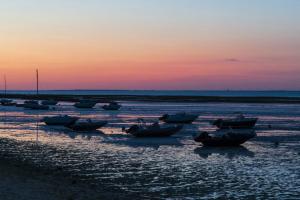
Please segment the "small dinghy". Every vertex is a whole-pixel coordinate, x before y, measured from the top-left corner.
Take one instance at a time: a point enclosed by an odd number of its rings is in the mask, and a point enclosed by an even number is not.
[[[243,114],[239,115],[235,118],[231,119],[218,119],[213,122],[213,126],[214,125],[221,129],[230,129],[228,128],[235,129],[249,129],[254,128],[255,125],[258,119],[256,118],[246,118]]]
[[[40,103],[37,101],[25,101],[23,105],[23,107],[28,109],[35,110],[48,110],[49,108],[49,106],[45,105],[38,104]]]
[[[58,101],[52,100],[44,100],[40,103],[43,105],[49,105],[50,107],[50,105],[54,106],[57,105]]]
[[[181,130],[183,126],[181,125],[158,125],[160,124],[156,122],[156,123],[150,125],[142,124],[134,125],[129,128],[130,129],[125,130],[126,132],[136,137],[167,137],[172,135],[176,133]]]
[[[198,117],[198,115],[193,114],[189,114],[184,112],[182,113],[177,113],[173,115],[166,114],[159,118],[162,121],[166,123],[191,123],[197,119]]]
[[[98,102],[87,100],[81,100],[81,101],[74,104],[74,107],[79,108],[93,108],[97,103]]]
[[[55,126],[66,126],[74,124],[79,118],[78,117],[74,117],[66,115],[62,116],[64,115],[61,115],[57,116],[49,117],[45,117],[42,119],[42,123],[43,121],[46,125]]]
[[[93,121],[90,119],[86,119],[88,120],[79,120],[72,124],[65,126],[75,131],[94,131],[104,126],[109,122],[105,121]]]
[[[202,132],[197,136],[193,139],[197,142],[201,142],[203,145],[208,146],[238,146],[244,143],[250,139],[256,136],[256,132],[252,129],[246,130],[248,129],[228,129],[226,130],[222,129],[224,130],[219,130],[211,132]]]
[[[121,108],[121,105],[116,102],[110,102],[108,105],[104,105],[102,108],[105,110],[115,110],[113,111],[118,110]]]

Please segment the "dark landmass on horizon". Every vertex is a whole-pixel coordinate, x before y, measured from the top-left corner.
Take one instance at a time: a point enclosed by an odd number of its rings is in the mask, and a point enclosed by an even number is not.
[[[159,95],[155,96],[143,95],[73,95],[51,94],[38,94],[40,95],[32,94],[0,94],[0,98],[26,99],[30,99],[43,100],[51,99],[59,101],[65,101],[76,102],[82,99],[87,99],[94,100],[100,103],[104,103],[112,101],[135,101],[158,102],[179,102],[202,103],[217,102],[228,103],[279,103],[300,104],[300,97],[266,97],[262,96],[252,97],[245,97],[223,96],[163,96]]]

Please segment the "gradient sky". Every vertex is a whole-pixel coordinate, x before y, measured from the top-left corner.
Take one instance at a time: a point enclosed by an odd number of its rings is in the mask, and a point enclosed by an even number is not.
[[[239,89],[264,90],[273,89],[300,90],[300,1],[296,0],[53,0],[49,1],[33,0],[0,0],[0,75],[6,74],[8,82],[8,89],[34,89],[35,68],[39,68],[41,80],[41,89],[200,89]]]

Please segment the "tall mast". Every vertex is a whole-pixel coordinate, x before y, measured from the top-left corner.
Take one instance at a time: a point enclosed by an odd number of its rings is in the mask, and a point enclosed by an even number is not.
[[[39,78],[38,69],[36,69],[36,93],[38,96],[39,92]]]
[[[6,97],[7,91],[7,86],[6,75],[4,75],[4,93]]]

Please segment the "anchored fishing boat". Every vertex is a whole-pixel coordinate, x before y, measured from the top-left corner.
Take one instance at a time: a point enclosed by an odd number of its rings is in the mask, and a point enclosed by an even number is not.
[[[248,118],[241,114],[236,117],[231,119],[219,119],[215,120],[212,124],[216,126],[221,129],[230,129],[228,128],[235,129],[249,129],[254,128],[255,125],[258,119],[259,118]]]
[[[57,116],[49,117],[45,117],[42,119],[42,123],[43,121],[46,125],[55,126],[66,126],[74,124],[79,118],[78,117],[74,117],[66,115],[61,115]]]
[[[70,125],[67,125],[65,126],[75,131],[94,131],[104,126],[109,122],[105,121],[94,121],[90,119],[85,119],[87,120],[78,120],[74,123]]]
[[[203,145],[208,146],[236,146],[240,145],[244,143],[250,139],[256,136],[256,132],[252,129],[220,129],[215,131],[209,132],[204,131],[199,133],[194,139],[197,142],[201,142]]]
[[[136,137],[167,137],[172,135],[178,132],[182,129],[183,126],[181,125],[161,125],[157,122],[150,125],[143,124],[139,123],[141,124],[131,126],[129,129],[125,130],[125,132],[130,134]]]
[[[4,74],[4,94],[5,98],[0,100],[0,104],[3,106],[13,106],[17,104],[12,101],[14,100],[8,99],[6,98],[7,94],[7,84],[6,77]]]
[[[41,105],[39,101],[33,100],[28,100],[30,101],[25,101],[23,105],[22,106],[22,107],[33,110],[48,110],[49,108],[49,106],[47,105]],[[38,69],[36,69],[36,95],[38,98],[39,94],[39,76]]]
[[[113,111],[118,110],[121,108],[121,105],[116,102],[111,102],[107,105],[105,105],[101,107],[105,110],[115,110]]]
[[[52,100],[44,100],[40,103],[43,105],[47,105],[52,106],[50,105],[54,106],[57,105],[58,101]]]
[[[173,115],[165,114],[161,117],[158,119],[166,123],[191,123],[195,121],[198,117],[198,115],[185,113],[186,112],[181,112],[183,113],[177,113]]]
[[[74,107],[79,108],[93,108],[97,103],[97,102],[89,100],[81,100],[81,101],[74,104]]]

